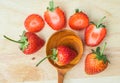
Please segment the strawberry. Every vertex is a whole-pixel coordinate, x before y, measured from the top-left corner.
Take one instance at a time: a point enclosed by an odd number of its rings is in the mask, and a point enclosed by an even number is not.
[[[23,32],[23,33],[20,40],[16,41],[16,40],[11,39],[8,37],[4,35],[5,38],[9,40],[20,44],[20,48],[23,52],[25,54],[33,54],[34,53],[43,47],[44,43],[45,43],[44,40],[37,36],[35,33],[31,32]]]
[[[52,60],[55,60],[56,64],[60,65],[58,66],[63,66],[69,64],[77,55],[77,53],[73,50],[70,48],[66,46],[58,46],[57,49],[53,49],[53,55]]]
[[[105,17],[104,17],[99,21],[101,22],[96,23],[98,24],[93,23],[88,26],[85,31],[85,43],[89,46],[96,46],[101,43],[104,38],[106,35],[107,31],[105,27],[106,26],[101,23]]]
[[[45,20],[50,27],[54,30],[59,30],[65,27],[66,22],[66,18],[64,13],[62,9],[58,7],[54,7],[54,3],[53,0],[49,2],[50,7],[47,8],[47,11],[45,11],[44,16]]]
[[[87,15],[83,12],[81,11],[80,13],[78,8],[77,10],[76,8],[76,12],[69,18],[69,25],[72,29],[76,30],[80,30],[86,28],[89,24],[89,19]]]
[[[40,15],[36,14],[32,14],[30,15],[29,15],[26,19],[24,23],[26,29],[30,32],[38,32],[43,29],[44,25],[45,25],[44,21]]]
[[[70,63],[77,55],[76,51],[75,51],[67,46],[61,45],[56,48],[53,48],[52,50],[52,54],[46,57],[39,62],[36,66],[38,66],[44,59],[49,58],[54,61],[57,65],[62,66],[64,66]]]
[[[106,56],[106,55],[103,54],[106,44],[105,42],[104,49],[103,47],[102,51],[100,51],[100,47],[97,47],[95,52],[93,49],[91,54],[90,52],[86,57],[85,62],[85,72],[90,75],[96,74],[101,72],[107,68],[109,62]]]

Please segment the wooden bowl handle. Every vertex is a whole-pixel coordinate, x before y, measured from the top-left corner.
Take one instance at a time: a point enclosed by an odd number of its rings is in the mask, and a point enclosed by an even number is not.
[[[59,70],[58,71],[58,83],[63,83],[65,74],[67,72]]]

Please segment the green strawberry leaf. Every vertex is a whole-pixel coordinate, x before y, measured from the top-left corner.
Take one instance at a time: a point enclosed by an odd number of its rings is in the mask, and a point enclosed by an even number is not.
[[[107,27],[106,26],[102,24],[101,24],[97,27],[103,28]]]
[[[96,50],[96,54],[99,55],[100,55],[100,47],[97,47]]]
[[[105,63],[110,61],[108,60],[106,55],[103,54],[104,51],[106,46],[106,42],[103,48],[101,52],[101,50],[99,46],[98,48],[97,46],[96,51],[92,49],[92,53],[96,54],[96,58],[94,59],[103,60],[104,62]]]
[[[55,48],[53,48],[52,51],[51,59],[54,61],[58,61],[57,54],[58,54],[58,50]]]
[[[19,41],[24,43],[21,43],[20,49],[23,51],[27,48],[29,44],[28,41],[27,37],[25,35],[25,31],[22,32],[24,33],[20,36],[21,38]]]
[[[99,22],[98,20],[98,23],[96,25],[97,28],[102,28],[100,27],[105,28],[105,25],[102,24],[103,20],[107,17],[105,15],[102,19],[101,18]]]

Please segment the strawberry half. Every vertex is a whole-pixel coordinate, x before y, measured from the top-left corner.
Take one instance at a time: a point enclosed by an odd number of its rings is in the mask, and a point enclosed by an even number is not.
[[[38,66],[41,62],[47,58],[49,58],[54,61],[57,65],[62,66],[64,66],[70,63],[77,55],[76,51],[75,51],[72,49],[66,46],[62,45],[58,46],[57,48],[53,48],[52,50],[52,54],[46,57],[39,62],[38,62],[36,66]]]
[[[53,0],[49,2],[49,6],[51,7],[48,7],[46,13],[45,11],[44,16],[45,20],[50,27],[54,30],[59,30],[64,28],[66,23],[66,18],[64,13],[62,9],[58,7],[54,7],[54,3]]]
[[[102,24],[102,22],[105,17],[104,17],[96,24],[92,22],[92,24],[91,24],[86,28],[85,33],[85,43],[89,46],[96,46],[101,43],[104,38],[106,35],[107,31],[105,27],[106,26]]]
[[[88,54],[85,60],[85,72],[90,75],[96,74],[101,72],[107,68],[109,60],[108,62],[108,60],[106,56],[106,55],[103,54],[106,44],[106,42],[102,51],[100,51],[100,47],[98,47],[97,46],[96,51],[92,50],[92,53]]]
[[[81,12],[83,11],[79,12],[79,9],[76,9],[75,13],[69,18],[69,24],[70,28],[71,28],[75,30],[80,30],[85,28],[88,27],[89,23],[89,19],[87,15],[83,12]]]

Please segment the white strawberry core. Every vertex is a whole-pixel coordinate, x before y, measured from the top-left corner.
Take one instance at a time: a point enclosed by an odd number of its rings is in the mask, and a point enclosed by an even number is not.
[[[91,40],[89,40],[90,44],[94,44],[98,41],[100,36],[99,33],[101,32],[102,28],[97,29],[96,26],[92,31],[94,32],[91,32],[90,37],[89,39]]]
[[[32,27],[36,27],[35,26],[39,25],[38,21],[34,20],[33,19],[30,23],[31,28]]]
[[[50,17],[53,24],[57,24],[58,23],[60,19],[58,15],[56,13],[50,12]]]
[[[83,22],[83,20],[78,20],[75,22],[76,23],[74,24],[80,26]],[[80,25],[78,25],[78,24],[79,24]]]

